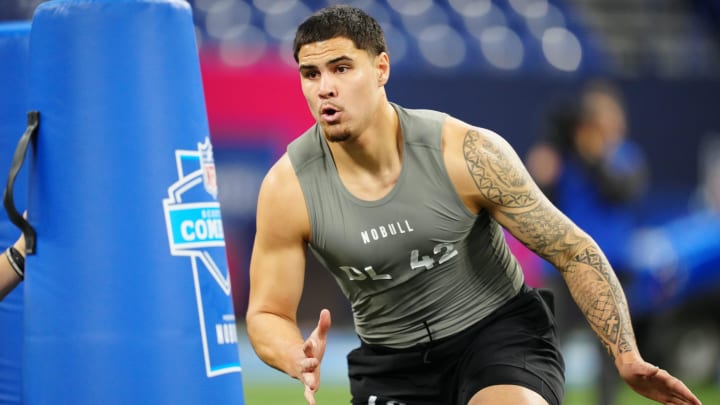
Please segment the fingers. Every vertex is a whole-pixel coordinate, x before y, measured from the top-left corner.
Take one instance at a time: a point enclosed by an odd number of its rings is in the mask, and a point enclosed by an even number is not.
[[[682,404],[702,405],[700,401],[683,382],[678,379],[674,377],[670,376],[672,380],[668,384],[674,398]]]
[[[319,386],[319,369],[321,360],[324,353],[325,344],[327,339],[327,333],[331,325],[331,315],[329,310],[323,309],[320,314],[317,326],[310,336],[304,343],[302,348],[305,358],[300,361],[300,365],[302,380],[305,386],[304,396],[309,405],[316,405],[314,395]]]
[[[305,398],[309,405],[315,405],[315,396],[314,398],[315,393],[319,388],[319,383],[318,379],[314,373],[303,373],[303,380],[305,387]]]
[[[310,357],[300,360],[299,365],[299,373],[301,381],[312,389],[316,389],[317,385],[315,373],[319,371],[320,361],[316,358]]]
[[[314,391],[311,389],[306,385],[304,395],[308,405],[316,405],[316,402],[314,396]]]
[[[309,373],[303,373],[303,382],[305,386],[309,389],[314,392],[319,388],[318,380],[316,378],[315,374],[311,372],[307,372]]]
[[[320,364],[317,358],[305,358],[300,361],[301,374],[302,373],[312,373]]]
[[[702,403],[697,399],[691,399],[678,397],[676,396],[671,399],[664,402],[665,404],[670,405],[702,405]]]
[[[667,405],[702,405],[698,399],[682,381],[671,375],[665,370],[644,361],[633,362],[621,365],[621,374],[628,384],[636,391],[642,395]]]
[[[658,370],[653,377],[663,380],[667,388],[667,392],[671,398],[667,403],[669,404],[698,405],[702,405],[700,401],[682,381],[675,377],[669,374],[666,370],[658,369]]]
[[[306,357],[316,357],[321,358],[324,352],[325,343],[327,339],[327,333],[331,325],[331,318],[330,311],[326,309],[323,309],[320,314],[317,326],[310,336],[305,342],[303,346],[303,351]]]

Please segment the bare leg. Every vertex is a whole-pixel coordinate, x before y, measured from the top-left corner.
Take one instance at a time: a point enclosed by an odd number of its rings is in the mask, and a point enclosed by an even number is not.
[[[527,388],[516,385],[494,385],[485,388],[476,393],[469,402],[468,405],[483,405],[502,404],[525,405],[548,405],[544,398],[537,393]]]

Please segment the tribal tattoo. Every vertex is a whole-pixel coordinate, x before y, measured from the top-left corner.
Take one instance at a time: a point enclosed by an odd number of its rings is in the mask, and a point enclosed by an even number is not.
[[[500,208],[497,213],[506,219],[504,225],[514,231],[529,248],[559,268],[577,304],[609,353],[614,357],[622,353],[634,351],[636,346],[628,308],[623,291],[609,263],[596,244],[583,233],[536,190],[528,174],[518,167],[503,150],[475,130],[470,130],[464,135],[463,152],[468,170],[482,196]]]
[[[557,256],[564,253],[573,246],[573,241],[566,240],[571,230],[571,226],[565,221],[553,214],[551,209],[541,204],[538,204],[530,209],[519,212],[503,212],[503,215],[509,218],[530,239],[526,245],[541,256],[552,262],[556,261]],[[573,238],[574,242],[578,242],[578,238]]]
[[[526,207],[534,203],[537,197],[532,192],[521,190],[527,186],[525,177],[516,171],[511,163],[503,153],[494,145],[486,139],[482,139],[478,131],[469,129],[465,136],[463,147],[464,156],[469,171],[475,183],[481,192],[487,199],[496,204],[509,207]],[[510,193],[503,190],[510,190]]]
[[[601,338],[603,343],[610,354],[614,357],[620,354],[633,351],[635,347],[634,335],[630,321],[628,306],[619,282],[607,261],[597,247],[589,246],[576,255],[564,275],[578,305],[595,331]],[[586,271],[577,271],[582,269]]]

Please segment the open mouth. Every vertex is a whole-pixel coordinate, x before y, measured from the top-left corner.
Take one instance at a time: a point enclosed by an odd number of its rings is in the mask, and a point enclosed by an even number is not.
[[[334,107],[330,106],[326,106],[321,109],[321,115],[325,120],[330,121],[337,119],[339,115],[340,111],[340,110]]]

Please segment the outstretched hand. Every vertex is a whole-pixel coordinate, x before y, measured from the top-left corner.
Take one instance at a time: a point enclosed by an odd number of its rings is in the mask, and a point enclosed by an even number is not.
[[[618,365],[618,370],[621,376],[625,381],[633,390],[646,397],[667,405],[702,405],[699,400],[687,387],[683,382],[669,374],[668,372],[642,360],[632,362]]]
[[[318,324],[306,341],[304,342],[303,351],[305,356],[301,361],[301,369],[302,381],[305,386],[305,398],[309,405],[316,405],[315,392],[319,389],[320,381],[320,366],[325,352],[327,341],[327,333],[331,325],[331,315],[329,310],[323,309],[320,313]]]

